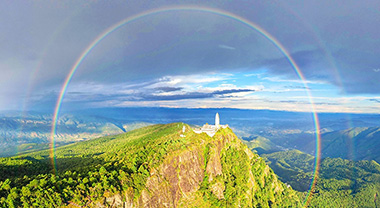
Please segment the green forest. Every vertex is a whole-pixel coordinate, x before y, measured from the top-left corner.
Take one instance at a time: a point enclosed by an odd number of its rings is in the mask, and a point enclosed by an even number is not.
[[[13,157],[0,159],[0,207],[76,207],[80,206],[93,207],[105,206],[110,207],[122,207],[126,204],[138,207],[148,206],[164,202],[170,206],[191,207],[300,207],[301,203],[295,190],[280,181],[274,173],[257,154],[252,153],[236,136],[229,128],[221,130],[212,138],[205,134],[195,134],[188,125],[181,123],[175,123],[164,125],[155,125],[146,127],[115,136],[109,136],[56,148],[55,153],[55,169],[51,162],[48,150],[25,154]],[[183,125],[188,130],[182,132]]]
[[[314,207],[378,207],[380,202],[378,198],[380,191],[380,165],[375,161],[352,161],[339,158],[323,158],[320,163],[320,169],[315,188],[312,193],[312,197],[309,206]],[[283,182],[291,185],[295,190],[299,191],[301,197],[305,197],[306,193],[309,189],[311,180],[314,173],[315,157],[297,150],[285,151],[262,155],[266,158],[266,161]]]
[[[154,206],[165,203],[170,206],[189,207],[302,207],[307,195],[315,166],[315,157],[297,150],[283,151],[260,155],[252,152],[229,128],[220,130],[211,138],[205,133],[195,134],[187,124],[175,123],[164,125],[153,125],[114,136],[109,136],[55,148],[54,166],[48,149],[7,158],[0,158],[0,207],[122,207],[127,204],[136,207]],[[374,161],[353,161],[336,158],[323,158],[320,163],[320,172],[308,207],[377,207],[380,190],[380,165]],[[182,133],[183,125],[187,131]]]

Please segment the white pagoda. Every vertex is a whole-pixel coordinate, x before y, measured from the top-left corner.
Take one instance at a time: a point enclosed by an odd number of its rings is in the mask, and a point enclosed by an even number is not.
[[[218,113],[216,113],[215,118],[215,125],[210,125],[206,123],[200,128],[193,129],[194,132],[199,134],[203,132],[207,134],[212,138],[219,129],[228,127],[228,124],[224,125],[220,125],[220,118]]]

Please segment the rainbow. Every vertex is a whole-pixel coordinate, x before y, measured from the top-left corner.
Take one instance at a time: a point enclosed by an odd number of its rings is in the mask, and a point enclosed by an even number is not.
[[[344,88],[338,68],[331,53],[327,48],[326,44],[325,43],[322,39],[320,35],[321,33],[318,29],[318,28],[313,26],[303,18],[296,12],[290,7],[282,2],[279,2],[279,5],[284,9],[291,14],[306,28],[310,31],[313,38],[318,44],[320,48],[324,51],[326,60],[328,61],[335,76],[336,77],[334,77],[338,85],[343,92],[344,92]]]
[[[293,68],[298,76],[302,81],[307,90],[306,90],[311,106],[315,126],[316,142],[316,152],[314,173],[308,193],[304,202],[304,206],[307,206],[311,199],[312,194],[315,187],[318,176],[320,163],[320,129],[318,116],[315,110],[314,104],[311,93],[308,89],[306,80],[299,67],[282,44],[274,37],[258,25],[245,18],[223,10],[212,8],[188,5],[186,6],[173,6],[157,8],[139,13],[125,19],[111,26],[94,39],[88,47],[83,51],[70,70],[66,78],[62,87],[56,103],[52,123],[50,143],[50,158],[55,172],[57,172],[55,157],[55,139],[57,122],[62,102],[69,84],[73,76],[82,62],[86,57],[98,44],[101,41],[110,34],[125,25],[132,22],[145,17],[161,13],[175,11],[190,11],[203,12],[213,14],[231,19],[241,23],[259,33],[274,45],[286,58],[289,63]]]

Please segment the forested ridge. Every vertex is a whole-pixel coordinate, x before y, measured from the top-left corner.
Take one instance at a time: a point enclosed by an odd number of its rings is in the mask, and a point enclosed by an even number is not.
[[[325,158],[321,160],[316,186],[313,192],[309,207],[356,207],[360,208],[367,207],[379,207],[380,203],[378,196],[380,193],[380,165],[375,161],[369,161],[365,160],[359,161],[354,161],[337,158]],[[291,150],[263,155],[266,159],[266,161],[283,182],[290,184],[296,190],[305,193],[309,190],[310,182],[313,177],[315,165],[315,157],[297,150]]]
[[[77,206],[98,207],[121,207],[125,206],[140,207],[157,207],[161,206],[194,207],[295,207],[301,206],[296,192],[278,180],[273,172],[258,155],[251,152],[236,136],[229,128],[221,130],[212,138],[205,134],[195,134],[188,125],[181,123],[165,124],[146,127],[116,136],[110,136],[60,147],[55,150],[57,174],[53,168],[48,150],[36,152],[9,158],[0,158],[0,207],[73,207]],[[183,125],[187,131],[182,133]]]

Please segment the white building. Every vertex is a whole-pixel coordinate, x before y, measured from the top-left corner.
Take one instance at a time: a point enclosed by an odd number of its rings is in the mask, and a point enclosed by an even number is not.
[[[180,134],[180,137],[186,137],[183,133],[185,133],[186,129],[185,125],[184,124],[182,130],[182,134]]]
[[[199,134],[203,132],[207,134],[212,138],[219,129],[228,127],[228,123],[227,125],[220,125],[220,120],[219,115],[220,114],[216,113],[215,118],[215,125],[210,125],[206,123],[206,124],[202,126],[204,127],[193,129],[194,132]]]

